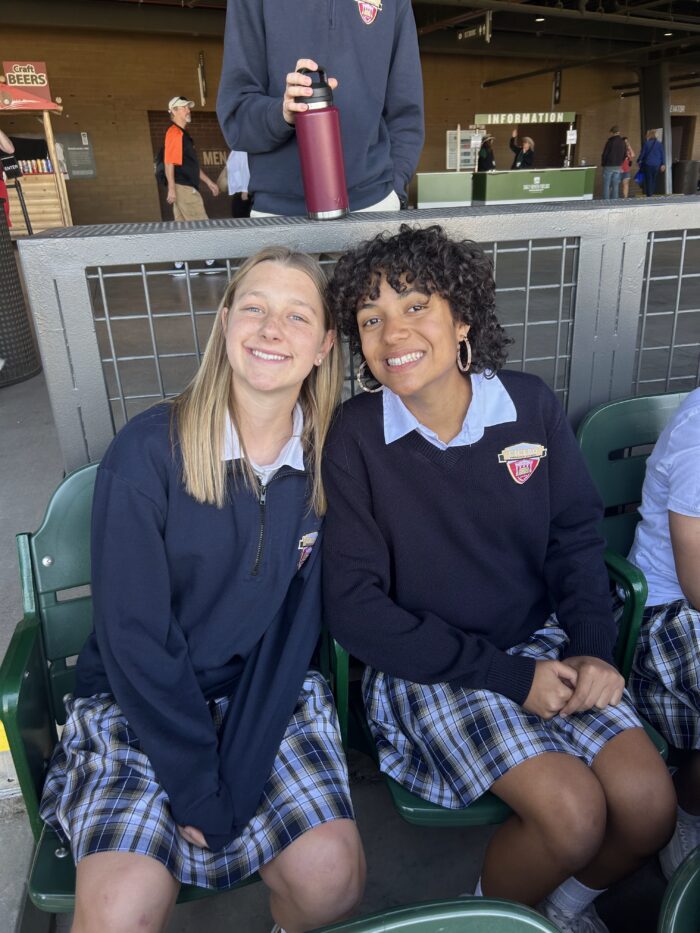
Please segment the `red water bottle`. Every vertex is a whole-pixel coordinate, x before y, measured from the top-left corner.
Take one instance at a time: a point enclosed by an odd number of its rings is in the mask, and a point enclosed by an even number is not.
[[[325,69],[318,67],[319,82],[312,85],[312,96],[295,98],[297,102],[308,104],[308,110],[296,114],[295,122],[306,205],[309,218],[317,220],[334,219],[345,216],[349,211],[349,203],[346,185],[339,110],[333,104],[332,90],[328,84]],[[301,68],[298,73],[313,74],[308,68]]]

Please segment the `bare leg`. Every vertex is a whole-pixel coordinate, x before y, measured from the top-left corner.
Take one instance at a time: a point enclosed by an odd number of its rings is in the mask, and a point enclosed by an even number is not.
[[[135,929],[145,933],[155,933],[164,929],[178,894],[179,884],[170,874],[163,864],[148,856],[119,852],[104,852],[87,856],[78,863],[76,875],[76,901],[72,933],[132,933]]]
[[[302,933],[340,920],[352,913],[363,894],[366,868],[363,848],[355,823],[351,820],[343,819],[329,822],[309,830],[283,850],[275,859],[260,869],[260,874],[270,891],[270,907],[275,921],[288,933]]]
[[[629,185],[630,181],[629,178],[621,180],[621,198],[629,198]]]
[[[533,758],[514,768],[494,783],[491,790],[513,808],[515,814],[497,830],[488,847],[482,872],[482,889],[486,895],[506,898],[535,906],[563,881],[590,863],[600,848],[605,832],[605,797],[598,779],[587,765],[576,757],[557,753],[547,753]]]
[[[628,875],[668,842],[675,824],[676,803],[673,785],[663,760],[641,727],[626,730],[607,743],[593,762],[592,769],[604,792],[607,806],[607,823],[605,837],[598,853],[587,867],[576,875],[579,881],[591,888],[602,889]]]

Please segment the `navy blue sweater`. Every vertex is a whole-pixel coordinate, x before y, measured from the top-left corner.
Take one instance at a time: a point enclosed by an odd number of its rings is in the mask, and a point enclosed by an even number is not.
[[[169,798],[176,823],[199,827],[212,849],[219,849],[236,837],[255,812],[301,688],[320,631],[320,568],[318,541],[299,570],[300,538],[319,529],[319,519],[307,510],[308,476],[285,466],[270,480],[263,506],[255,493],[231,479],[231,502],[221,509],[198,503],[183,490],[180,457],[171,448],[169,405],[161,405],[133,418],[114,439],[98,470],[93,507],[92,564],[94,631],[81,652],[77,668],[76,696],[112,693],[133,728]],[[206,701],[225,694],[233,698],[218,739]]]
[[[306,214],[295,130],[283,118],[282,105],[287,73],[293,71],[299,58],[311,58],[340,82],[333,98],[340,111],[347,185],[351,211],[364,208],[383,199],[393,189],[402,194],[416,169],[424,138],[422,79],[415,25],[410,0],[384,0],[380,3],[359,3],[354,0],[228,0],[224,54],[216,111],[230,148],[248,152],[251,175],[250,187],[257,210],[286,215]],[[361,9],[371,22],[363,22]]]
[[[419,683],[450,682],[453,686],[492,690],[522,704],[531,688],[535,661],[505,653],[541,627],[554,608],[570,639],[566,656],[591,655],[611,662],[615,632],[603,558],[603,542],[596,527],[602,508],[566,418],[556,398],[538,377],[506,370],[498,374],[517,408],[517,421],[488,427],[475,445],[439,450],[415,431],[388,445],[384,443],[381,395],[363,395],[346,402],[333,428],[324,454],[324,481],[329,501],[324,534],[324,616],[333,634],[352,654],[377,670]],[[506,451],[517,444],[547,449],[533,467],[525,457],[520,471]]]

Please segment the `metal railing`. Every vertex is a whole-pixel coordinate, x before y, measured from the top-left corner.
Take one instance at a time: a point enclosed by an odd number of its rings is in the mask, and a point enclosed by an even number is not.
[[[66,469],[100,458],[116,429],[143,407],[180,391],[196,369],[226,282],[241,260],[266,245],[283,244],[318,254],[329,267],[338,251],[405,221],[422,225],[440,222],[451,236],[476,240],[490,253],[495,267],[498,316],[513,340],[508,365],[540,375],[557,392],[574,424],[594,405],[611,398],[691,388],[700,383],[700,230],[698,197],[621,201],[416,211],[403,214],[359,214],[342,221],[317,223],[291,218],[79,227],[42,234],[20,242],[20,254]],[[348,362],[346,395],[352,393],[353,366]],[[206,275],[205,259],[215,257],[219,267]],[[185,261],[178,275],[173,263]]]

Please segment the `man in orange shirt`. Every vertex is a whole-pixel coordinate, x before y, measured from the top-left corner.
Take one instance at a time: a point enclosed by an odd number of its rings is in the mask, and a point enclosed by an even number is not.
[[[172,122],[165,135],[164,152],[164,162],[168,188],[167,200],[173,207],[174,221],[203,220],[208,219],[202,197],[199,191],[200,182],[206,184],[214,197],[219,194],[219,187],[201,170],[193,141],[186,128],[191,123],[191,112],[194,102],[182,96],[176,96],[169,101],[168,108]]]

